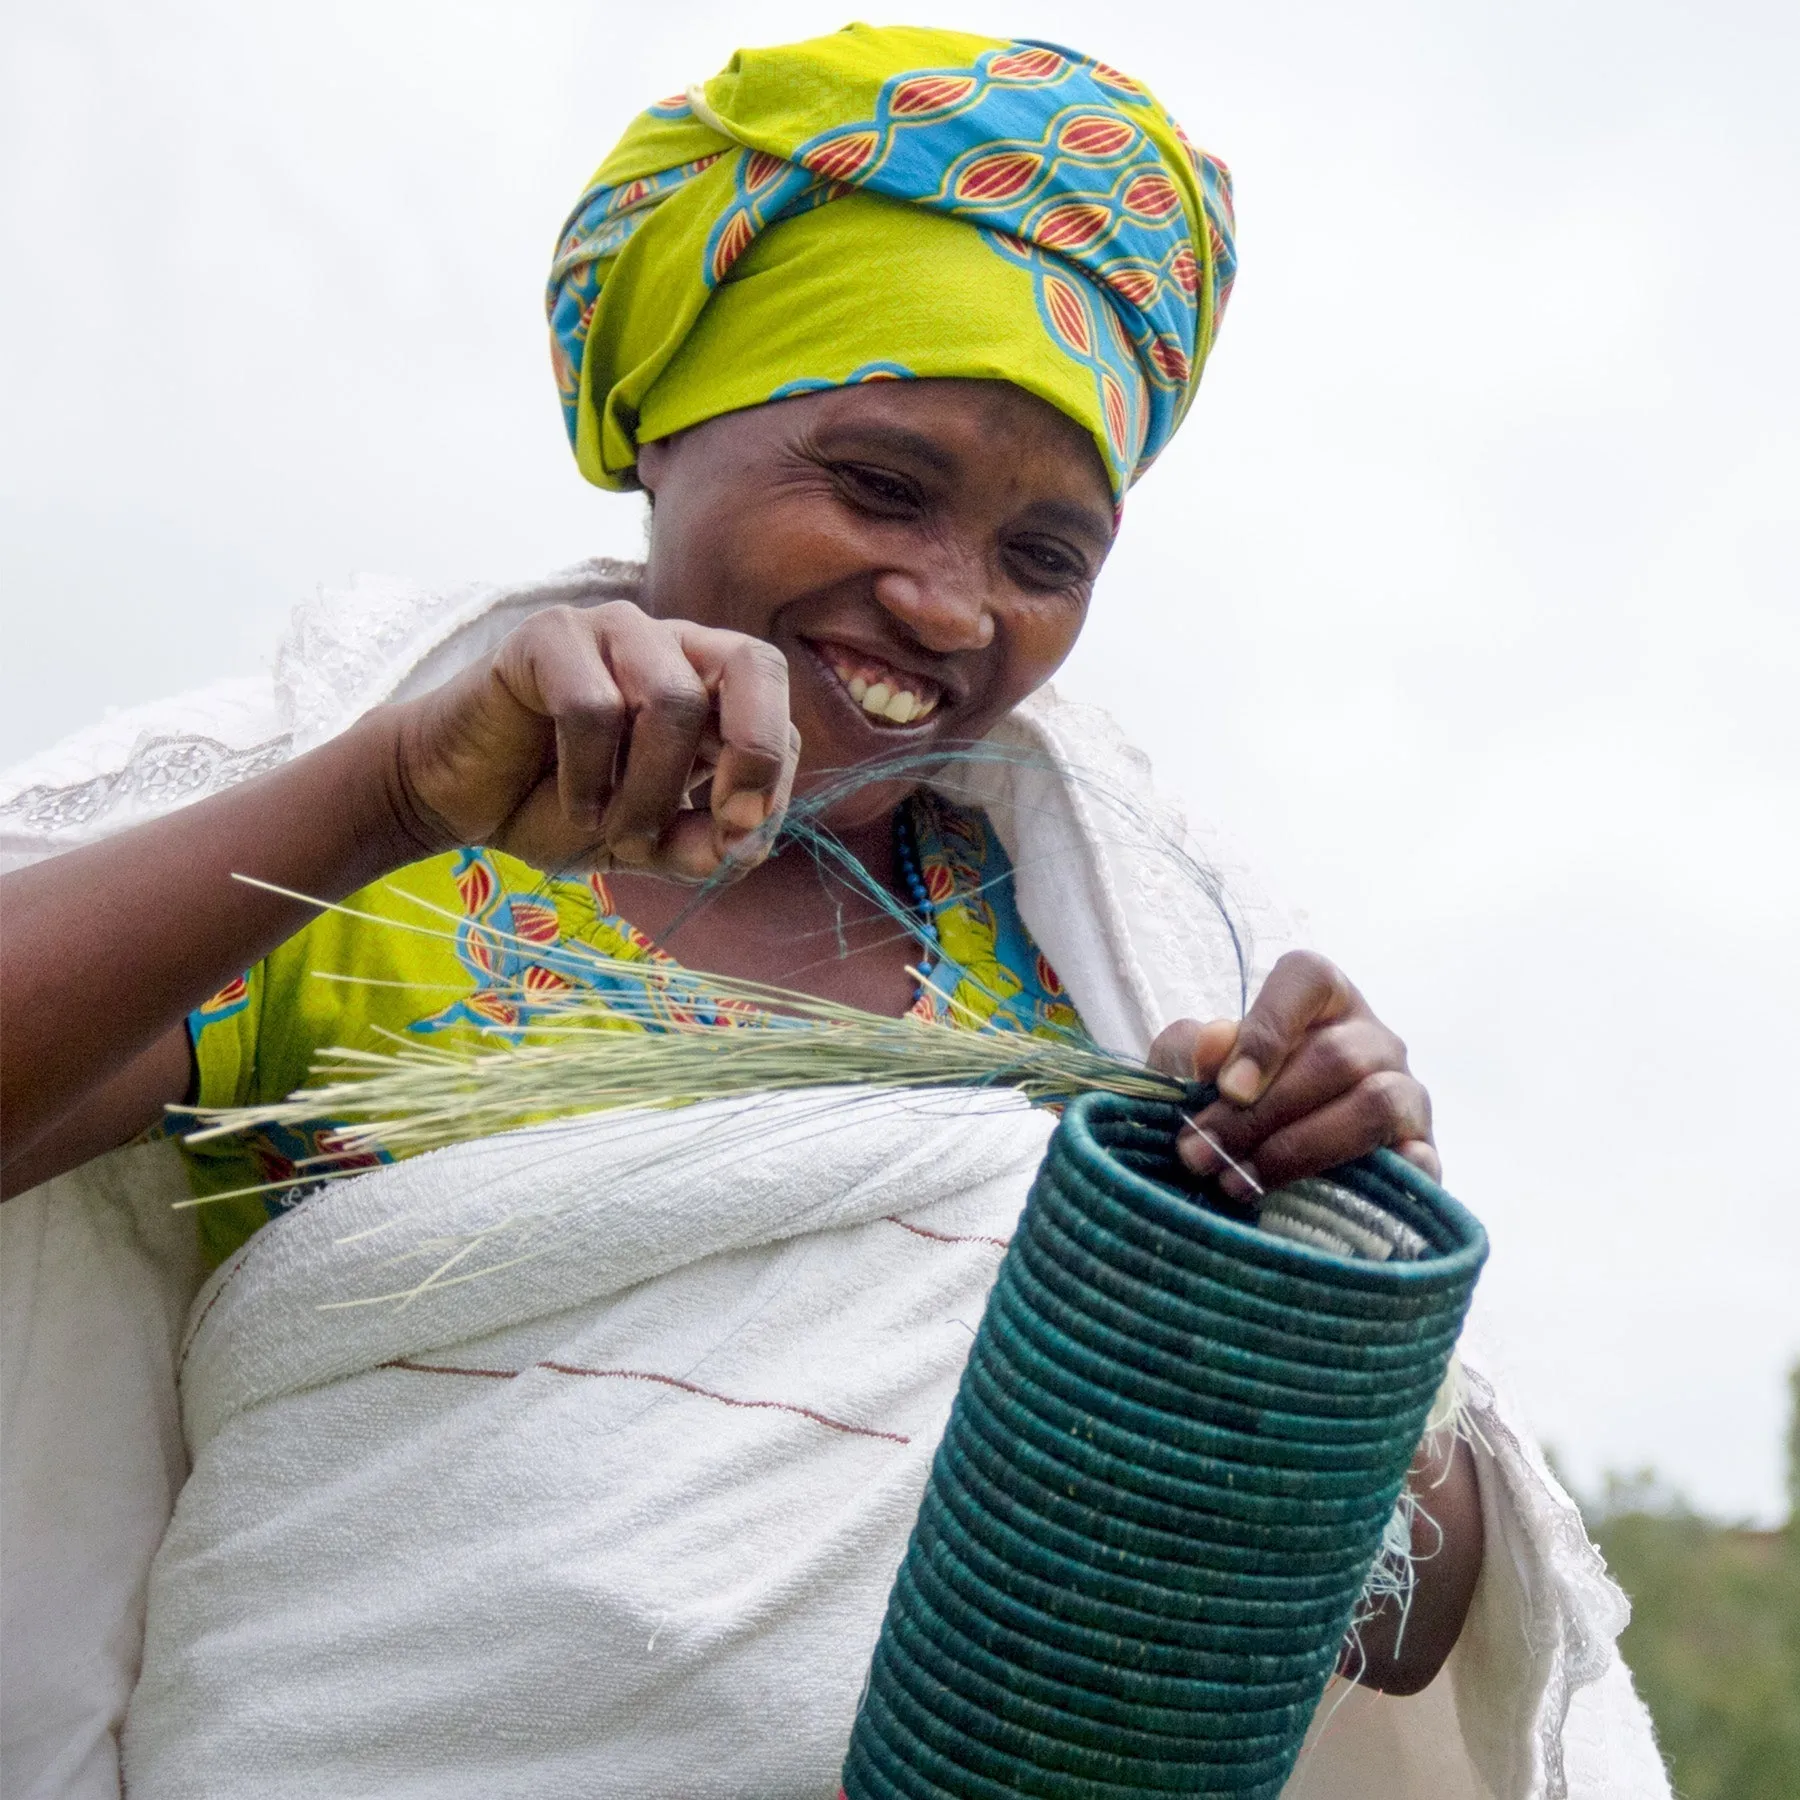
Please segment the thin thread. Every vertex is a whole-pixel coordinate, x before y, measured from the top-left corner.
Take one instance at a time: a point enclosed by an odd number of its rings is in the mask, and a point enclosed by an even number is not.
[[[543,1359],[524,1369],[498,1369],[453,1365],[430,1364],[403,1357],[385,1362],[377,1366],[409,1372],[491,1379],[513,1380],[535,1368],[572,1377],[641,1381],[661,1385],[735,1408],[754,1410],[777,1410],[800,1416],[825,1428],[848,1435],[908,1445],[910,1436],[852,1424],[797,1403],[730,1396],[668,1374],[624,1368],[595,1368]]]
[[[1008,1240],[986,1235],[961,1235],[936,1232],[909,1222],[895,1215],[884,1215],[883,1222],[891,1223],[920,1238],[947,1244],[979,1244],[993,1247],[1003,1251],[1009,1247]]]

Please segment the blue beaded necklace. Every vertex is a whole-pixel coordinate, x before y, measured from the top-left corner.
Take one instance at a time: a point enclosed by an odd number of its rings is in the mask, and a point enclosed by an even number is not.
[[[908,908],[917,924],[917,934],[926,951],[919,968],[921,978],[915,1000],[926,1000],[940,947],[936,916],[923,875],[914,816],[914,801],[910,798],[893,813],[893,834],[895,859]]]

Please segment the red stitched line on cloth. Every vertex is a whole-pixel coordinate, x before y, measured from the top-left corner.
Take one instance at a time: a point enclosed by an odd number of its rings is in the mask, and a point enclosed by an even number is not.
[[[379,1367],[415,1372],[506,1380],[516,1379],[522,1371],[516,1370],[427,1364],[404,1358],[398,1358],[379,1365]]]
[[[204,1309],[194,1323],[181,1347],[177,1362],[176,1375],[178,1382],[185,1369],[186,1362],[207,1318],[226,1290],[236,1278],[248,1254],[248,1245],[237,1252],[235,1261],[219,1283]]]
[[[799,1404],[768,1400],[742,1399],[714,1391],[673,1376],[642,1370],[592,1368],[546,1360],[530,1366],[573,1377],[644,1381],[668,1387],[737,1408],[779,1410],[802,1416],[826,1428],[846,1434],[908,1445],[910,1436],[850,1424]],[[493,1379],[511,1380],[528,1371],[430,1364],[399,1357],[379,1366],[403,1371]]]
[[[914,1235],[931,1241],[949,1244],[979,1244],[991,1246],[1004,1251],[1009,1247],[1008,1240],[982,1235],[956,1235],[937,1232],[919,1226],[894,1215],[885,1215],[882,1221],[892,1223]]]

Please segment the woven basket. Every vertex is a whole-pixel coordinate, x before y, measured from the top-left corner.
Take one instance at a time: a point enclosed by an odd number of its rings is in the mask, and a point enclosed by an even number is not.
[[[1255,1223],[1212,1210],[1176,1185],[1176,1107],[1091,1094],[1070,1105],[1052,1141],[982,1321],[890,1602],[843,1773],[848,1800],[1033,1795],[1072,1800],[1156,1791],[1253,1799],[1280,1793],[1334,1665],[1444,1374],[1487,1248],[1481,1225],[1413,1166],[1385,1151],[1267,1197]]]

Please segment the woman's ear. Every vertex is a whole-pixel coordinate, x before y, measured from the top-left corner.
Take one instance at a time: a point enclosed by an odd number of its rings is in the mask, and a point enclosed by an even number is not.
[[[637,480],[653,507],[655,499],[655,491],[665,466],[669,440],[661,439],[639,445],[636,467]]]

